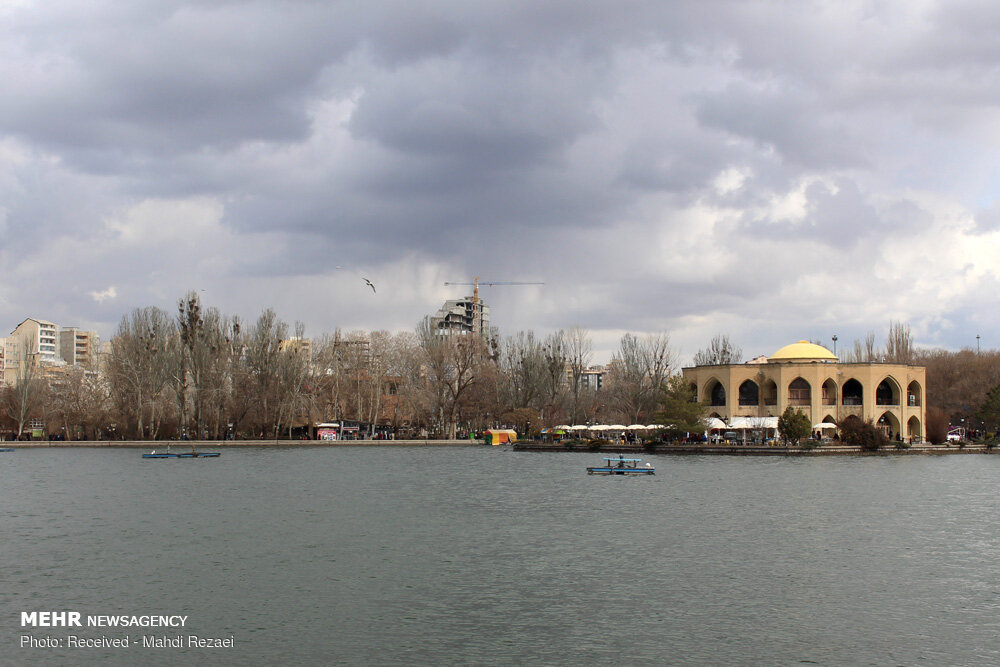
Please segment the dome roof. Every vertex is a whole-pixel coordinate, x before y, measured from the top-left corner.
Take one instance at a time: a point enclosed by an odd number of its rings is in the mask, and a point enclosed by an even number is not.
[[[768,361],[838,361],[837,357],[829,350],[822,346],[802,340],[798,342],[784,346],[774,353]]]

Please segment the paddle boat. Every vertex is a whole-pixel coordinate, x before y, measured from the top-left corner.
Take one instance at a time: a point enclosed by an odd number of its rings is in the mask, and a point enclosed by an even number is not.
[[[637,465],[643,460],[632,458],[626,458],[620,456],[618,457],[604,457],[605,465],[601,466],[589,467],[587,469],[588,474],[607,475],[651,475],[655,474],[655,469],[647,462],[644,468]]]
[[[12,448],[0,448],[0,452],[12,452],[15,450]]]
[[[168,450],[164,452],[158,452],[154,449],[151,453],[143,454],[141,458],[160,459],[211,458],[220,456],[220,452],[198,452],[192,447],[191,452],[172,452]]]

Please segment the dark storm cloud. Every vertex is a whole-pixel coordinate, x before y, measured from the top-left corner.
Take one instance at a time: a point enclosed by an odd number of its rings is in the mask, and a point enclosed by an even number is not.
[[[31,93],[6,99],[0,108],[0,118],[7,129],[44,145],[82,151],[82,155],[109,149],[120,153],[151,152],[166,156],[206,146],[230,146],[248,139],[288,141],[303,138],[309,127],[303,103],[318,72],[328,61],[341,57],[354,42],[339,35],[339,24],[329,20],[329,10],[298,4],[288,13],[279,5],[257,4],[181,5],[146,12],[126,4],[106,8],[106,12],[70,11],[70,16],[79,22],[74,30],[58,34],[68,20],[54,12],[39,19],[49,38],[10,36],[18,67],[30,62],[29,69],[6,69],[5,78],[17,88]]]
[[[748,86],[740,84],[705,98],[698,111],[698,118],[704,125],[726,131],[755,143],[762,148],[772,148],[785,160],[809,169],[826,169],[866,166],[865,147],[846,120],[832,115],[825,108],[825,101],[816,99],[811,91]]]
[[[728,164],[741,161],[744,152],[739,147],[727,146],[714,133],[688,134],[655,141],[636,141],[623,152],[621,178],[623,183],[643,189],[681,193],[699,191],[709,182]]]
[[[941,250],[932,270],[937,281],[970,290],[986,278],[953,267],[970,253],[962,236],[974,211],[1000,196],[993,188],[997,91],[997,14],[988,3],[847,2],[843,3],[696,2],[346,2],[265,0],[251,3],[136,0],[132,2],[27,2],[0,9],[0,155],[0,256],[33,299],[73,306],[44,285],[82,274],[73,299],[117,285],[119,298],[136,304],[175,288],[177,273],[225,283],[232,299],[254,300],[254,277],[274,277],[277,291],[298,277],[332,280],[330,266],[341,262],[384,270],[404,283],[428,286],[442,275],[546,278],[547,285],[520,306],[517,294],[495,293],[498,314],[519,327],[583,324],[610,330],[690,322],[705,314],[754,322],[762,311],[786,332],[796,318],[816,318],[815,298],[856,302],[869,286],[858,278],[878,259],[894,257],[896,240]],[[356,318],[412,320],[441,304],[422,302],[417,289],[389,308],[358,301]],[[992,209],[976,213],[974,227],[986,249],[999,225]],[[926,307],[903,286],[895,299],[914,312]],[[844,267],[837,297],[829,297],[829,266]],[[46,254],[63,258],[59,276],[46,276]],[[105,301],[92,306],[95,320],[117,305]]]

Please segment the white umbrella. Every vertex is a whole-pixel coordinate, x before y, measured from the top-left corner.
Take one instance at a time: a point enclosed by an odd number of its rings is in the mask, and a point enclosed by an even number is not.
[[[705,420],[707,430],[723,429],[727,428],[726,424],[720,418],[712,417]]]
[[[613,430],[623,430],[621,431],[627,430],[627,427],[623,425],[617,424],[608,427],[608,429]]]
[[[590,430],[599,431],[605,431],[611,429],[611,427],[607,425],[596,425],[590,428]]]
[[[568,430],[572,428],[571,426],[567,425],[558,425],[553,428],[558,429]]]
[[[813,429],[819,430],[832,429],[836,429],[838,425],[831,423],[827,422],[823,422],[813,426]]]
[[[644,426],[646,425],[639,424],[628,425],[627,430],[645,430],[649,427]]]
[[[588,426],[584,425],[575,425],[568,427],[569,430],[578,431],[583,431],[588,430]]]

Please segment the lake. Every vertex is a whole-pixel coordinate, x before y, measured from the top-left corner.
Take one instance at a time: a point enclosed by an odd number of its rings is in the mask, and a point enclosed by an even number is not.
[[[1000,663],[1000,547],[996,527],[1000,456],[790,457],[649,456],[656,476],[599,478],[585,473],[603,454],[515,452],[505,447],[465,447],[233,448],[214,460],[144,460],[136,449],[26,449],[0,454],[0,550],[2,561],[0,648],[14,664],[594,665],[655,664],[983,665]],[[95,616],[187,616],[184,627],[92,627],[86,619]],[[67,610],[82,613],[83,627],[21,627],[21,612]],[[232,638],[232,648],[143,647],[142,637]],[[99,641],[129,638],[126,648],[66,647],[68,635]],[[21,646],[23,636],[62,642],[55,648]]]

